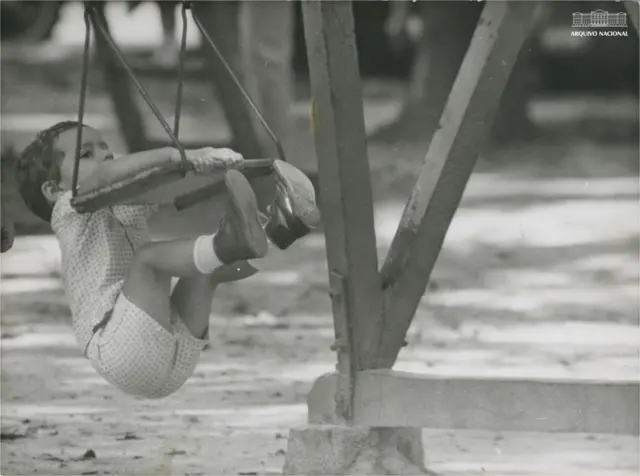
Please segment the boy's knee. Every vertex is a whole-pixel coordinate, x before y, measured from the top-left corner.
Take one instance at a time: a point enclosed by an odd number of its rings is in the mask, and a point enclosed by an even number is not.
[[[152,243],[145,243],[139,247],[136,251],[135,261],[140,264],[144,265],[145,264],[149,265],[152,261],[154,253],[154,249],[153,248]]]
[[[170,277],[159,271],[154,264],[157,260],[155,256],[156,252],[152,247],[145,244],[136,250],[136,254],[129,268],[128,275],[123,290],[124,294],[133,299],[138,305],[142,304],[133,296],[138,296],[141,292],[146,296],[152,288],[154,293],[160,289],[168,294],[170,289],[171,281]]]
[[[153,273],[155,270],[153,264],[157,261],[155,256],[156,252],[152,243],[145,243],[136,250],[136,254],[133,262],[132,267],[140,271]]]

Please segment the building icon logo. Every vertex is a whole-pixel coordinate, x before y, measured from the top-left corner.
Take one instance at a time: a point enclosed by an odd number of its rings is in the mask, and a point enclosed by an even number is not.
[[[627,14],[623,12],[617,13],[611,13],[601,10],[596,10],[589,13],[573,13],[573,19],[572,28],[627,28]]]
[[[571,36],[580,37],[628,37],[627,24],[627,12],[611,13],[599,9],[586,13],[573,13],[572,18],[572,27]]]

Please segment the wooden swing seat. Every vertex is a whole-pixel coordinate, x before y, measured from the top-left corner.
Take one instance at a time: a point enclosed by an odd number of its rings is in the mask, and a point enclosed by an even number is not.
[[[126,201],[147,191],[158,186],[180,179],[182,168],[179,164],[166,167],[154,167],[131,176],[124,180],[75,196],[71,201],[72,206],[80,213],[90,213],[102,208]]]
[[[75,210],[81,213],[88,213],[129,200],[159,187],[183,179],[182,164],[172,164],[168,166],[156,166],[128,177],[124,180],[112,183],[106,186],[80,194],[71,199],[71,203]],[[210,184],[175,198],[174,203],[177,210],[182,210],[191,206],[198,202],[214,196],[224,191],[224,181],[222,175]],[[272,172],[273,159],[257,159],[245,161],[239,169],[248,179],[266,176]]]

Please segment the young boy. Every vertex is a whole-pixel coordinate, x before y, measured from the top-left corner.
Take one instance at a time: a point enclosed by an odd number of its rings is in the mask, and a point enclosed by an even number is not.
[[[146,398],[162,398],[176,392],[192,374],[206,340],[214,288],[232,271],[250,268],[245,261],[264,257],[267,252],[267,235],[262,226],[256,198],[248,181],[236,168],[244,160],[240,155],[228,149],[207,148],[187,151],[187,159],[197,173],[212,173],[226,169],[225,178],[228,194],[225,214],[215,235],[155,243],[150,241],[146,220],[158,207],[138,202],[109,207],[90,213],[79,214],[71,205],[71,189],[76,151],[77,123],[68,121],[57,124],[39,133],[35,141],[26,148],[18,162],[16,173],[20,193],[30,210],[51,224],[61,248],[64,286],[70,304],[76,338],[97,372],[123,392]],[[177,149],[165,148],[116,158],[97,130],[83,126],[78,175],[78,194],[110,184],[153,166],[181,161]],[[299,217],[310,229],[318,216],[312,185],[302,173],[288,165],[279,169],[276,163],[277,190],[274,202],[268,210],[271,222],[294,224]],[[171,294],[171,277],[180,278]],[[294,239],[303,235],[298,231]]]

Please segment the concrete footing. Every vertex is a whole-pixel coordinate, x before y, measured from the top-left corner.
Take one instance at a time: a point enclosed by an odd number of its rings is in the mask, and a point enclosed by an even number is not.
[[[310,425],[306,427],[291,430],[288,442],[288,447],[283,474],[288,475],[430,475],[437,474],[425,469],[421,430],[416,428],[373,428],[358,426],[326,425]]]

